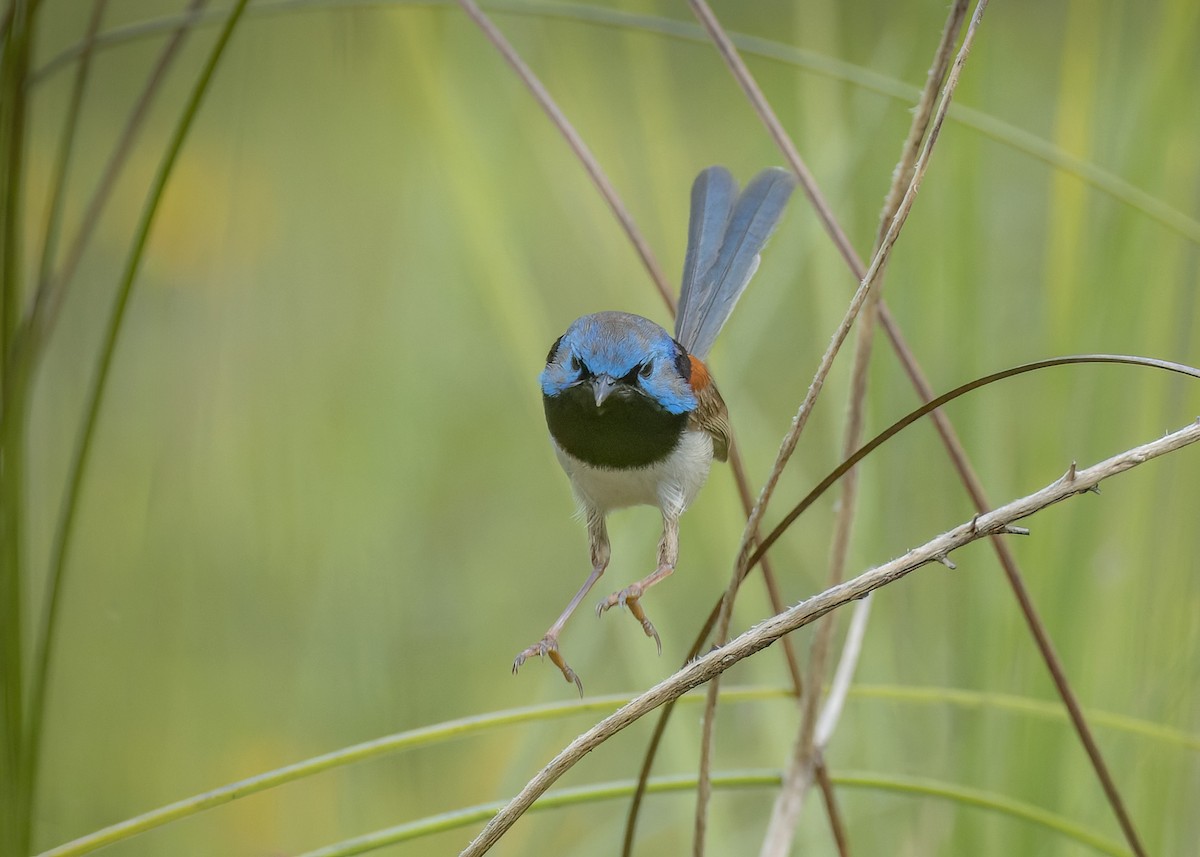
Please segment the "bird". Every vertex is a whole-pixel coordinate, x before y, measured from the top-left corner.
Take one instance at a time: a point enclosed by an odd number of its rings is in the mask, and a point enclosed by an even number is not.
[[[741,191],[729,170],[716,165],[702,171],[692,184],[687,247],[673,335],[648,318],[621,311],[598,312],[577,318],[551,346],[540,379],[546,422],[555,455],[569,478],[589,538],[590,575],[543,637],[514,658],[513,674],[532,656],[547,657],[583,695],[582,681],[561,655],[559,638],[567,621],[607,568],[611,554],[605,516],[612,510],[637,505],[657,506],[662,516],[662,533],[654,572],[599,601],[597,615],[617,606],[627,608],[662,652],[661,638],[641,604],[646,591],[672,574],[679,558],[679,520],[706,481],[713,460],[726,461],[732,441],[728,410],[704,360],[759,264],[762,249],[778,223],[796,182],[791,173],[779,168],[763,169]]]

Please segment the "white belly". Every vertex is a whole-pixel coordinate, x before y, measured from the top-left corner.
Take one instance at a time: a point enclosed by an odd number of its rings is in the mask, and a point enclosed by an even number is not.
[[[685,431],[679,443],[669,456],[662,461],[644,468],[625,470],[594,467],[571,456],[554,443],[555,452],[563,468],[569,476],[575,493],[582,506],[605,513],[611,510],[636,505],[650,505],[658,507],[665,514],[677,518],[689,506],[707,478],[713,457],[712,439],[707,433],[700,431]]]

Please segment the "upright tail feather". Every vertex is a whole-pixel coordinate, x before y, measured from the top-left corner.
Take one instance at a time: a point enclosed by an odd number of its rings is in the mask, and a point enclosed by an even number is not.
[[[794,178],[784,169],[772,168],[761,171],[738,195],[736,181],[724,167],[711,167],[701,172],[693,184],[687,249],[675,329],[676,339],[691,353],[702,358],[706,356],[760,262],[760,252],[776,226],[795,184]]]

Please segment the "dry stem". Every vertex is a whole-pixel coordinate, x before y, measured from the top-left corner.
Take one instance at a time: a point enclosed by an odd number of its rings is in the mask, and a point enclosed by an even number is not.
[[[836,725],[842,699],[831,690],[829,702],[821,714],[822,737],[814,737],[817,726],[819,695],[815,692],[805,699],[799,729],[760,851],[761,857],[784,857],[790,850],[808,786],[813,782],[809,767],[823,765],[824,751]],[[875,248],[881,244],[901,202],[902,189],[909,184],[940,88],[947,73],[967,9],[967,0],[957,0],[950,10],[898,162],[881,213]],[[858,328],[851,377],[851,388],[842,458],[848,458],[863,443],[864,409],[869,367],[883,284],[882,280],[867,302]],[[857,504],[858,466],[854,467],[843,478],[830,552],[828,585],[833,586],[843,578]],[[852,621],[852,635],[848,638],[837,673],[843,695],[853,676],[869,611],[869,598],[856,603]],[[806,686],[814,689],[822,687],[835,626],[833,616],[819,622],[811,648]],[[817,771],[819,781],[823,772]]]
[[[791,632],[852,601],[901,578],[916,569],[985,536],[1005,533],[1010,525],[1052,504],[1088,491],[1104,480],[1200,440],[1200,418],[1186,427],[1112,457],[1089,468],[1077,471],[1073,480],[1059,478],[1041,490],[973,518],[897,558],[808,599],[744,632],[724,646],[694,661],[644,693],[572,741],[501,810],[491,820],[459,857],[476,857],[487,852],[541,794],[587,754],[649,712],[708,681]]]
[[[789,430],[782,443],[776,459],[747,522],[731,581],[722,605],[717,634],[718,642],[726,635],[736,590],[749,565],[752,540],[784,468],[793,453],[834,360],[860,310],[878,279],[910,211],[926,170],[980,19],[986,6],[986,0],[979,0],[973,20],[947,79],[930,132],[913,171],[912,177],[873,259],[825,353]],[[690,0],[693,10],[712,38],[736,78],[780,145],[802,184],[815,187],[813,179],[735,48],[704,0]],[[702,856],[705,819],[710,792],[707,774],[715,715],[715,695],[711,694],[704,720],[693,854]],[[833,222],[826,205],[823,217],[828,224]]]
[[[1129,845],[1138,857],[1144,857],[1145,851],[1062,667],[1044,624],[1030,598],[1015,560],[1003,540],[996,538],[991,542],[1037,646],[1090,760]],[[855,277],[861,282],[867,271],[831,211],[822,193],[800,159],[798,152],[778,121],[765,105],[755,100],[755,92],[747,92],[766,123],[773,137],[798,176],[802,189],[813,205],[824,227]],[[931,416],[954,467],[977,509],[982,513],[991,505],[949,419],[936,410]],[[882,299],[879,303],[879,321],[917,394],[924,401],[932,400],[934,393],[912,350],[886,304]]]
[[[1058,660],[1043,624],[1026,592],[1014,559],[1000,539],[992,539],[993,545],[1029,625],[1032,633],[1125,834],[1137,855],[1145,853]],[[740,80],[796,175],[830,236],[857,279],[864,282],[869,273],[853,249],[797,151],[748,74]],[[461,0],[468,11],[510,62],[572,145],[595,179],[598,166],[537,79],[473,2]],[[978,509],[990,508],[981,486],[949,421],[938,411],[931,416],[955,467]],[[880,322],[919,396],[928,401],[934,393],[886,305],[879,301]],[[613,208],[644,261],[668,305],[673,305],[673,299],[640,236],[622,208]],[[778,603],[778,593],[764,563],[764,575],[773,604]],[[627,846],[641,793],[639,789],[630,811],[631,822],[627,829]],[[605,195],[611,207],[616,199],[615,193]],[[652,746],[643,771],[648,771],[653,751]],[[795,658],[789,654],[789,666],[795,674]],[[739,473],[739,490],[745,489]],[[598,184],[603,194],[606,186]],[[733,52],[734,61],[741,63]]]

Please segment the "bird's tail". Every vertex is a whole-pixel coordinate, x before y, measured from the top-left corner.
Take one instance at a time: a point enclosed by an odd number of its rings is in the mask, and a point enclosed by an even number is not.
[[[735,180],[726,168],[715,166],[702,171],[693,183],[687,248],[674,336],[691,353],[701,358],[706,356],[760,262],[760,252],[777,224],[795,184],[791,174],[781,168],[769,168],[757,174],[740,194]]]

